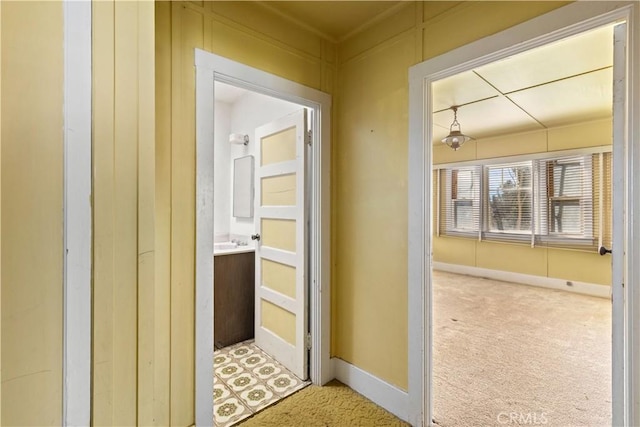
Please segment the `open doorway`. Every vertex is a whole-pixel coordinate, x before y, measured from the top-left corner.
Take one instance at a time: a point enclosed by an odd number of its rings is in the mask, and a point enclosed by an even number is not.
[[[603,3],[569,5],[548,14],[420,64],[410,69],[410,138],[409,243],[409,336],[418,342],[409,349],[409,366],[422,374],[409,383],[410,419],[417,424],[433,424],[433,393],[434,339],[433,284],[431,274],[432,229],[434,225],[431,209],[435,182],[431,169],[432,159],[432,132],[433,114],[432,95],[435,82],[573,36],[611,24],[617,24],[614,30],[614,44],[612,145],[613,190],[612,199],[612,257],[611,292],[612,296],[611,395],[611,417],[613,425],[634,425],[636,382],[634,378],[635,347],[637,302],[634,289],[638,279],[637,273],[624,259],[632,259],[634,249],[629,240],[637,227],[628,219],[635,208],[638,192],[629,179],[637,154],[631,147],[639,145],[637,129],[632,126],[637,109],[638,95],[629,88],[638,83],[638,74],[633,72],[638,63],[633,44],[637,34],[633,19],[638,15],[637,5],[630,3],[607,6]],[[534,423],[533,414],[523,414],[526,418],[506,419],[509,423],[525,422]],[[485,173],[485,186],[490,182],[492,167],[500,169],[501,162],[494,162]],[[518,254],[514,251],[508,255],[520,262]],[[534,157],[522,161],[545,160]],[[533,163],[531,182],[535,183]],[[485,202],[485,210],[491,207]],[[497,418],[494,424],[501,424]]]
[[[548,425],[611,425],[611,257],[605,251],[612,244],[612,109],[614,25],[610,24],[439,80],[432,85],[434,210],[432,295],[433,371],[433,420],[438,426],[493,425],[530,422]],[[463,133],[474,137],[459,147],[450,147],[441,141],[451,132],[449,125],[454,119],[453,105]]]
[[[305,203],[307,176],[308,130],[312,125],[312,110],[304,106],[220,82],[215,82],[214,135],[214,378],[214,424],[221,427],[233,425],[308,385],[308,352],[304,341],[308,331],[308,291],[305,256],[308,252],[306,222],[308,207]]]
[[[259,95],[277,98],[266,102],[276,110],[275,101],[297,104],[297,113],[272,118],[268,123],[259,123],[252,137],[247,130],[220,136],[227,142],[238,140],[239,157],[233,159],[243,181],[244,202],[234,207],[229,200],[229,211],[239,213],[235,219],[240,236],[219,236],[219,251],[245,249],[250,245],[247,236],[256,242],[254,268],[256,280],[255,293],[255,331],[280,336],[279,344],[268,338],[261,345],[301,377],[307,377],[315,384],[323,385],[332,378],[329,344],[330,304],[329,221],[330,96],[326,94],[279,77],[207,52],[195,49],[196,80],[196,374],[196,425],[211,425],[214,418],[214,382],[216,363],[214,359],[214,273],[216,212],[214,203],[216,162],[214,152],[216,104],[215,97],[216,83],[221,83]],[[295,266],[294,278],[296,294],[294,299],[264,283],[264,277],[292,276],[283,272],[282,266]],[[252,183],[256,194],[253,215],[246,201],[252,199],[248,185]],[[252,158],[241,150],[251,148],[251,138],[256,148]],[[293,141],[283,145],[296,148],[279,150],[285,137]],[[291,176],[295,182],[295,191],[279,191],[291,186]],[[292,323],[282,314],[286,312],[296,315]],[[295,205],[281,197],[294,194]],[[309,131],[304,130],[309,116],[313,117]],[[269,311],[270,324],[260,312]],[[265,261],[271,261],[279,267],[265,266]],[[257,182],[249,178],[252,173]]]

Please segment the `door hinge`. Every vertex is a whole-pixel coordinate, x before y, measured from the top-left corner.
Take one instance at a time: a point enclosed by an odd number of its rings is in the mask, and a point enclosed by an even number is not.
[[[308,130],[306,135],[307,141],[306,141],[308,145],[312,145],[312,130]]]
[[[312,340],[311,333],[307,333],[306,338],[306,348],[307,350],[311,350],[312,346]]]

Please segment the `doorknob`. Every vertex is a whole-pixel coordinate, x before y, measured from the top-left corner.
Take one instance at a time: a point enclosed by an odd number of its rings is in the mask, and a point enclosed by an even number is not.
[[[252,241],[253,240],[259,241],[260,239],[260,234],[252,234],[251,237]]]
[[[608,249],[603,246],[601,246],[599,250],[599,254],[602,256],[603,256],[608,253],[612,253],[612,250]]]

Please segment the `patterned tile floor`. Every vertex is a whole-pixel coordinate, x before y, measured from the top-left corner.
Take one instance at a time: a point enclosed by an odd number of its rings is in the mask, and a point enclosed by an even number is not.
[[[214,424],[218,427],[226,427],[231,426],[308,385],[309,381],[302,381],[260,349],[251,340],[215,351],[214,357]]]

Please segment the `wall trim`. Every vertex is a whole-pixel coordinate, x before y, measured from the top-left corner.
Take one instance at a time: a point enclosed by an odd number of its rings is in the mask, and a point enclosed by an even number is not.
[[[336,379],[403,420],[408,422],[409,400],[408,393],[361,369],[339,358],[332,358]]]
[[[563,279],[539,276],[498,270],[488,269],[479,267],[439,262],[433,262],[433,270],[441,271],[484,278],[537,287],[560,290],[573,293],[610,299],[611,295],[611,287],[609,286],[571,280],[572,286],[567,286],[567,280]]]
[[[91,418],[91,380],[92,242],[92,109],[92,9],[91,2],[81,2],[65,0],[63,4],[64,29],[64,187],[63,310],[64,321],[63,332],[63,395],[62,426],[89,426]]]

